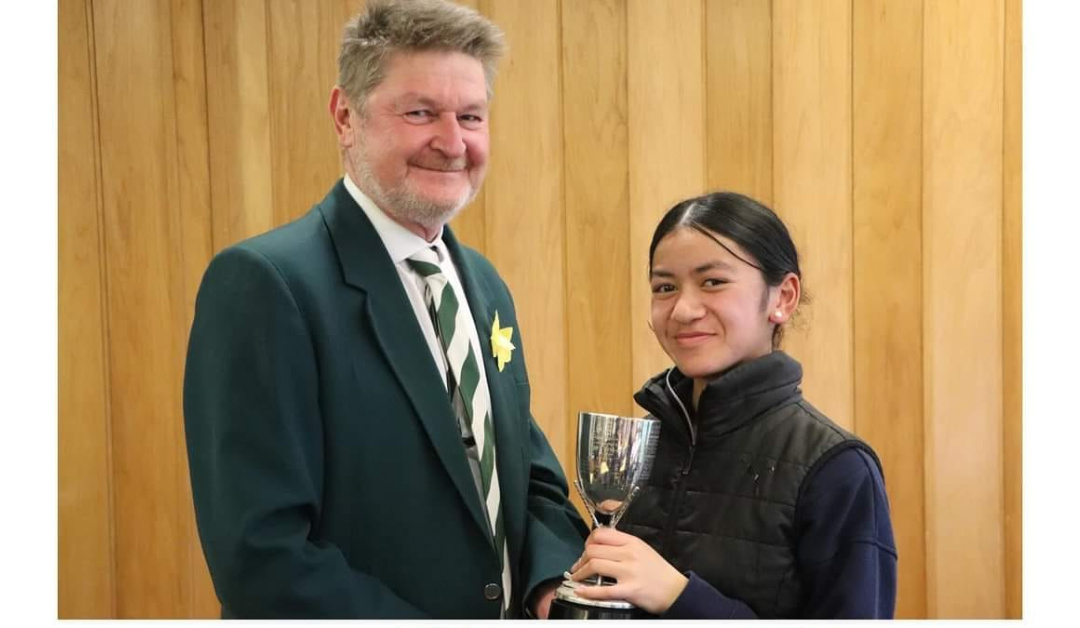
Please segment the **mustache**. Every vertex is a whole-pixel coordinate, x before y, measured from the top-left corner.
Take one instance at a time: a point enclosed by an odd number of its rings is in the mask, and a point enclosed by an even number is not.
[[[465,157],[453,158],[446,158],[433,155],[409,161],[410,165],[431,170],[450,172],[465,170],[469,165],[468,161]]]

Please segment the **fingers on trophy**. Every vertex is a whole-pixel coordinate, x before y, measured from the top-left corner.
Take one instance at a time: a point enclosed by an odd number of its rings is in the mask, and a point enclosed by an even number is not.
[[[635,418],[581,411],[579,415],[576,452],[577,478],[575,485],[596,526],[615,528],[641,486],[647,481],[655,455],[660,429],[659,421],[647,418]],[[627,619],[639,617],[643,614],[631,603],[621,600],[592,600],[580,597],[574,591],[576,584],[568,581],[557,590],[549,617],[571,619]],[[595,575],[593,584],[608,585],[613,583]]]

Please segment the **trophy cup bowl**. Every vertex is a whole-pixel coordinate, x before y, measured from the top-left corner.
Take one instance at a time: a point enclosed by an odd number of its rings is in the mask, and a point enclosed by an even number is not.
[[[581,411],[578,424],[576,461],[578,477],[575,484],[596,526],[615,527],[641,486],[647,481],[655,454],[661,423],[654,419],[626,417]],[[643,613],[631,603],[620,600],[591,600],[575,595],[574,588],[578,585],[568,580],[556,591],[549,615],[550,619],[630,619],[640,617]],[[600,585],[610,584],[597,577],[593,583]]]

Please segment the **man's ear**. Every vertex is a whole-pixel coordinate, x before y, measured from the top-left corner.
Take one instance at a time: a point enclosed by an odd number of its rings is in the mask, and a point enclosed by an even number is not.
[[[346,94],[340,86],[335,85],[330,94],[329,110],[333,120],[336,134],[337,134],[340,148],[351,148],[354,144],[357,130],[354,125],[357,116],[351,115],[353,109]]]

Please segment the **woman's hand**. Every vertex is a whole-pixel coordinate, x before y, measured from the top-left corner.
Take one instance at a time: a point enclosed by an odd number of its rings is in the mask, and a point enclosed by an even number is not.
[[[646,543],[636,537],[610,528],[598,527],[589,536],[582,557],[571,567],[572,579],[579,582],[595,574],[615,578],[618,583],[610,586],[580,586],[574,592],[584,598],[600,600],[607,599],[619,599],[627,601],[652,614],[659,615],[665,612],[683,591],[688,580]]]

